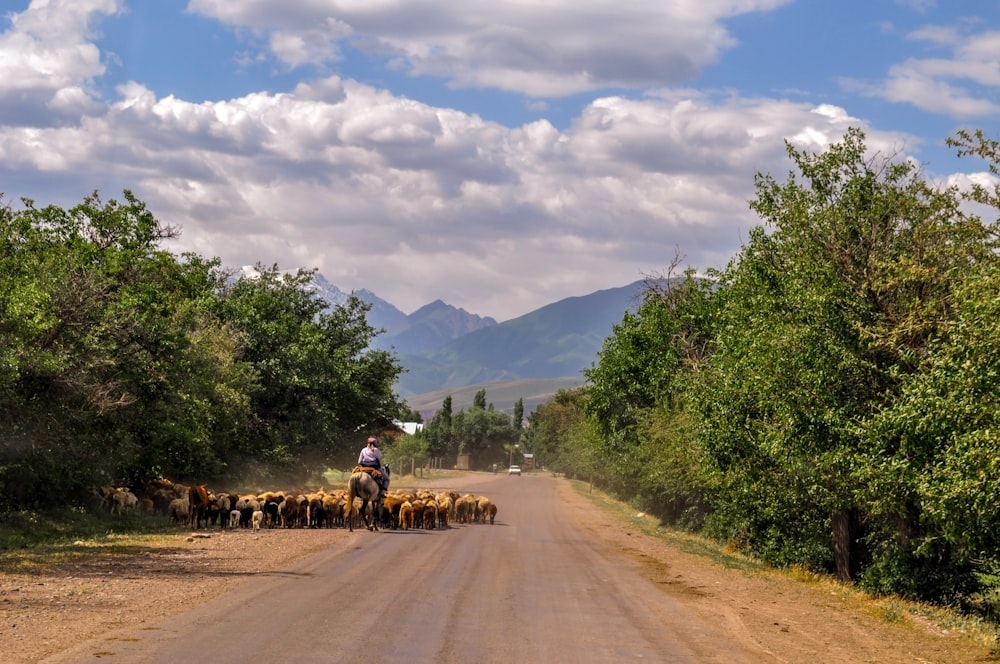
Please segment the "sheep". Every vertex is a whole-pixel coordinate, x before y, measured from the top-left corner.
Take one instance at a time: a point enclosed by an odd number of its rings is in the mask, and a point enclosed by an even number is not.
[[[261,508],[259,503],[255,496],[249,496],[237,502],[237,508],[241,515],[239,521],[239,525],[242,527],[250,527],[253,512]]]
[[[266,502],[264,503],[263,510],[265,513],[265,522],[268,528],[273,528],[277,526],[279,521],[279,500],[276,498],[271,498]]]
[[[280,511],[282,526],[286,528],[293,528],[301,526],[305,515],[305,510],[300,500],[300,496],[286,496],[285,500],[280,505]]]
[[[491,501],[486,496],[480,496],[476,502],[473,520],[476,522],[485,522],[486,518],[486,512]]]
[[[309,528],[322,528],[325,524],[326,518],[326,514],[322,499],[320,496],[315,496],[308,502],[308,524]]]
[[[399,517],[400,525],[403,530],[408,530],[412,529],[414,525],[413,506],[411,502],[408,500],[402,503],[400,507]]]
[[[423,513],[425,506],[424,500],[417,499],[410,502],[413,509],[413,518],[412,527],[417,528],[423,528]]]
[[[241,526],[257,531],[281,525],[288,528],[308,527],[313,528],[346,526],[345,514],[357,521],[359,501],[346,513],[345,489],[300,489],[301,493],[264,491],[256,494],[212,493],[204,485],[189,487],[162,483],[143,487],[140,500],[127,488],[102,487],[94,490],[96,497],[109,493],[108,508],[121,515],[131,508],[147,514],[151,511],[162,512],[169,517],[171,523],[190,521],[193,514],[190,489],[202,489],[207,493],[209,510],[218,509],[220,528]],[[446,528],[452,523],[495,523],[497,508],[487,497],[470,494],[461,495],[452,491],[431,491],[427,489],[402,490],[394,489],[383,496],[382,527],[386,529],[423,529]]]
[[[138,499],[133,492],[126,488],[117,488],[112,495],[111,500],[111,513],[121,515],[127,511],[134,512],[138,505]]]
[[[445,493],[442,498],[438,501],[439,505],[438,512],[438,526],[441,528],[447,528],[454,509],[454,505],[450,496]]]
[[[457,521],[457,513],[456,504],[461,495],[456,492],[452,491],[447,493],[447,495],[450,499],[450,508],[448,516],[449,521]]]
[[[438,504],[432,499],[426,501],[422,515],[423,519],[423,529],[436,529],[438,516]]]
[[[229,520],[229,514],[231,513],[232,509],[233,498],[227,493],[221,493],[216,496],[215,503],[215,508],[217,515],[220,528],[224,529],[227,527]]]
[[[190,509],[190,507],[187,497],[183,498],[177,498],[171,501],[168,508],[168,517],[171,523],[187,523]]]
[[[95,501],[100,508],[112,511],[114,507],[114,496],[116,492],[116,488],[105,485],[94,489],[94,497]]]
[[[351,527],[356,525],[360,525],[360,509],[362,502],[360,498],[356,498],[349,507],[345,498],[342,512],[344,516],[345,523]]]
[[[472,522],[473,515],[476,505],[476,499],[470,494],[466,494],[457,499],[455,506],[456,508],[456,520],[458,523],[467,524]]]
[[[154,505],[154,511],[168,517],[171,502],[175,497],[171,489],[163,489],[161,488],[154,492],[152,496],[152,500]]]
[[[323,505],[326,516],[327,527],[331,527],[343,525],[342,521],[343,507],[342,498],[332,494],[328,494],[323,497]]]
[[[386,495],[383,500],[383,516],[387,523],[385,527],[393,529],[399,528],[400,509],[405,499],[402,495],[394,492]]]

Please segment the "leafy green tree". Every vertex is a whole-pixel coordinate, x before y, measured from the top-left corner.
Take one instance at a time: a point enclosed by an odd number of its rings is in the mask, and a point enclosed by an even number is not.
[[[219,385],[204,378],[216,368],[189,359],[201,350],[192,344],[192,336],[201,329],[203,342],[214,333],[217,353],[233,347],[232,339],[223,328],[213,327],[203,302],[211,298],[213,264],[189,258],[183,261],[158,248],[158,242],[175,236],[172,228],[162,227],[140,201],[126,190],[124,202],[102,202],[96,193],[69,210],[51,206],[39,209],[29,200],[18,213],[8,208],[0,215],[4,290],[0,305],[0,334],[4,341],[2,403],[7,477],[1,481],[11,503],[41,496],[82,495],[94,484],[140,480],[162,471],[185,471],[191,458],[211,464],[212,454],[201,454],[219,421],[227,417],[240,419],[240,398],[215,401],[227,387],[241,391],[247,378],[234,371]]]
[[[258,377],[258,388],[250,397],[257,437],[248,442],[249,449],[272,466],[285,466],[288,471],[303,471],[319,463],[327,463],[348,449],[357,430],[373,430],[389,426],[402,407],[391,388],[401,369],[389,353],[368,348],[376,332],[364,318],[370,306],[353,296],[346,304],[328,309],[329,304],[313,296],[306,287],[314,272],[301,270],[293,274],[257,265],[256,275],[232,282],[219,299],[219,318],[239,332],[243,341],[242,361],[249,363]]]
[[[964,594],[967,598],[982,580],[981,574],[997,569],[998,522],[993,504],[1000,492],[996,479],[998,366],[997,287],[1000,282],[995,241],[1000,235],[999,222],[985,223],[974,217],[957,217],[950,237],[940,237],[933,255],[941,256],[945,282],[929,292],[947,304],[947,311],[923,353],[919,354],[919,371],[903,375],[899,396],[865,422],[862,429],[870,454],[856,467],[864,498],[878,519],[869,539],[878,553],[861,581],[870,589],[922,598],[955,600]],[[998,174],[999,146],[979,133],[960,132],[950,142],[962,154],[986,158],[991,173]],[[1000,189],[977,185],[963,195],[979,205],[1000,209]]]
[[[190,254],[178,258],[158,245],[176,234],[161,223],[127,190],[122,201],[103,202],[95,193],[70,210],[25,201],[22,211],[0,205],[0,500],[8,507],[51,501],[84,500],[97,484],[138,484],[160,475],[183,481],[210,479],[264,461],[296,470],[299,477],[316,462],[326,460],[355,430],[388,424],[401,407],[391,388],[400,369],[390,355],[368,348],[374,333],[365,320],[366,306],[356,300],[331,310],[304,292],[302,273],[285,279],[266,269],[262,280],[230,283],[216,261]]]
[[[690,271],[682,278],[650,279],[643,301],[635,312],[625,312],[622,320],[605,341],[596,365],[585,372],[589,382],[586,410],[600,428],[604,442],[603,459],[613,470],[614,483],[609,488],[624,496],[633,497],[642,491],[643,468],[647,461],[642,452],[641,425],[651,411],[664,404],[669,408],[682,407],[677,399],[684,389],[684,375],[698,367],[704,359],[711,332],[711,283],[698,279]]]
[[[904,377],[900,397],[884,410],[871,416],[865,427],[870,453],[866,463],[858,464],[857,474],[864,483],[861,493],[885,527],[869,536],[879,553],[861,580],[870,590],[918,598],[958,600],[978,589],[980,573],[990,573],[1000,565],[1000,518],[994,505],[1000,496],[998,417],[1000,410],[1000,303],[996,298],[1000,273],[993,267],[978,278],[969,279],[956,288],[956,314],[930,348],[921,372]]]
[[[429,459],[429,441],[423,430],[411,435],[406,435],[395,438],[392,444],[385,450],[385,463],[391,467],[391,472],[396,475],[401,475],[413,472],[414,468],[422,466]]]
[[[579,422],[585,420],[587,416],[584,405],[587,393],[582,387],[572,390],[559,390],[552,398],[536,407],[529,417],[529,426],[526,433],[526,446],[533,451],[537,464],[557,472],[572,474],[577,470],[570,464],[572,439],[568,433]]]
[[[500,463],[506,461],[508,457],[506,445],[514,444],[518,439],[512,427],[510,415],[491,409],[484,409],[474,406],[461,412],[453,420],[453,431],[459,443],[459,453],[467,453],[472,455],[474,467],[482,469],[495,462]]]
[[[433,457],[449,457],[459,454],[454,439],[452,425],[453,411],[452,396],[448,395],[443,399],[441,408],[434,414],[423,430],[428,440],[429,454]]]
[[[711,360],[699,377],[700,389],[692,390],[702,419],[702,441],[725,476],[713,523],[730,539],[741,541],[770,562],[836,570],[843,579],[856,578],[893,538],[914,525],[913,514],[875,515],[862,497],[866,489],[855,470],[873,456],[858,424],[893,402],[899,393],[901,377],[915,372],[950,314],[954,281],[978,262],[992,260],[983,224],[962,215],[955,190],[936,190],[923,179],[913,163],[868,159],[861,131],[850,130],[842,142],[815,156],[787,147],[797,169],[783,184],[766,175],[757,176],[757,198],[750,204],[772,229],[756,228],[739,257],[719,276],[718,311]]]
[[[420,412],[412,408],[404,402],[401,406],[400,412],[398,414],[396,418],[403,422],[408,422],[423,423],[423,419]]]
[[[597,421],[586,413],[586,402],[590,394],[584,387],[571,390],[559,390],[553,398],[537,407],[529,417],[530,425],[528,429],[529,444],[536,455],[536,461],[547,469],[573,478],[582,479],[594,484],[608,484],[613,471],[605,461],[601,434]]]

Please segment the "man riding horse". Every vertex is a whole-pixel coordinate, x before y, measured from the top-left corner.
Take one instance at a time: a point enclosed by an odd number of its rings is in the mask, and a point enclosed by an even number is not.
[[[379,483],[380,488],[383,492],[387,491],[389,484],[389,472],[388,467],[383,466],[383,457],[378,445],[378,439],[373,436],[368,438],[366,447],[361,450],[358,461],[358,466],[375,469],[377,472],[372,474],[373,478]]]

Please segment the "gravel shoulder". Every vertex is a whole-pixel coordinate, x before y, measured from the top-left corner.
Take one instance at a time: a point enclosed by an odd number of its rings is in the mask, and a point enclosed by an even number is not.
[[[276,529],[254,533],[249,530],[185,532],[141,540],[110,537],[104,542],[77,543],[56,555],[38,556],[28,552],[0,552],[0,639],[5,663],[33,663],[108,632],[132,625],[150,624],[184,610],[192,603],[215,597],[320,549],[348,548],[359,534],[340,529]],[[860,602],[857,593],[830,581],[804,575],[797,578],[748,565],[742,568],[684,550],[689,548],[654,536],[656,524],[607,500],[594,500],[576,491],[568,481],[560,480],[559,495],[566,507],[567,518],[656,583],[657,587],[721,622],[772,654],[776,662],[824,661],[831,664],[865,662],[976,662],[999,661],[990,654],[995,643],[979,640],[899,602]],[[461,491],[461,478],[420,481],[421,486],[443,485]]]

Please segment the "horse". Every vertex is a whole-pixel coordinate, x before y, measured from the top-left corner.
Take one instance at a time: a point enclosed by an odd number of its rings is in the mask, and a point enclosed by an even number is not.
[[[371,531],[378,531],[378,523],[381,516],[382,506],[380,496],[381,489],[375,480],[369,473],[362,471],[356,471],[351,476],[348,482],[348,491],[344,510],[344,514],[349,526],[349,530],[353,533],[353,520],[351,516],[355,497],[361,497],[362,503],[359,513],[363,519],[366,527]],[[367,507],[371,502],[373,514],[369,519]]]

